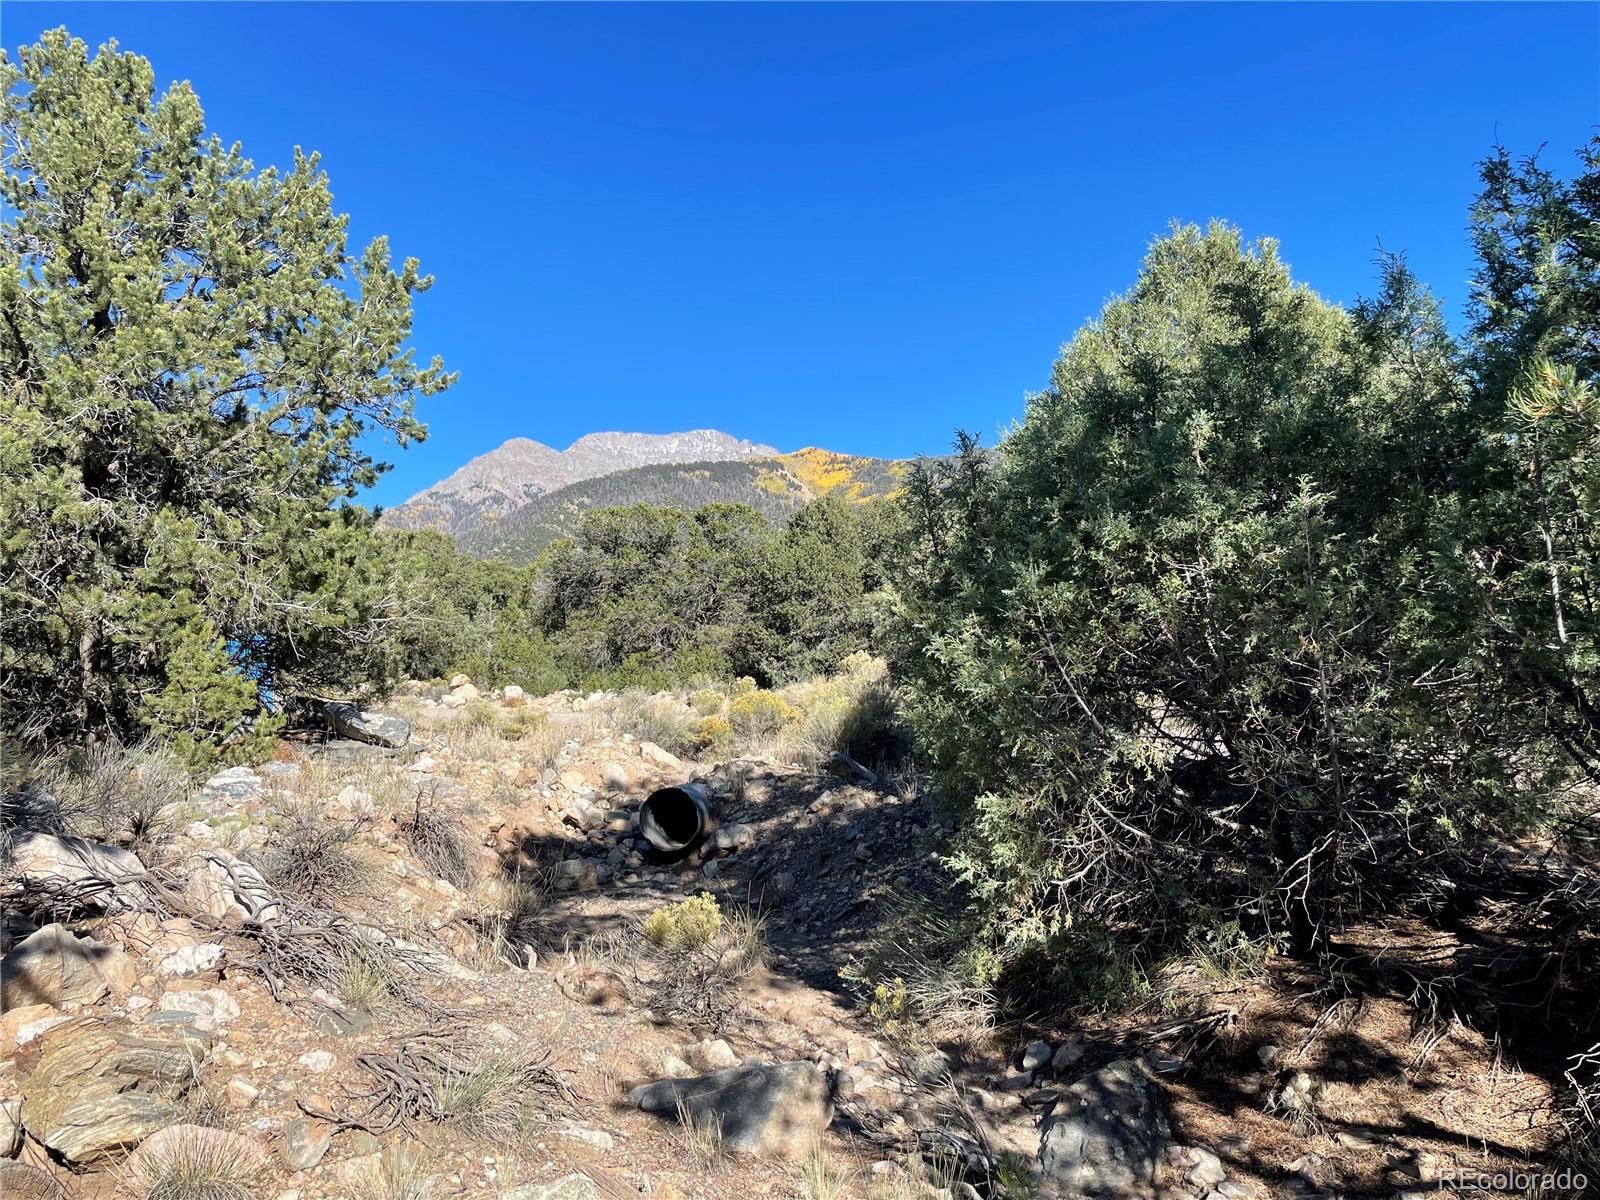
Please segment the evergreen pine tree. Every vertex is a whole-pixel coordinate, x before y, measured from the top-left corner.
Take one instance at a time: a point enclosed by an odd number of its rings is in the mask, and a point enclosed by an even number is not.
[[[157,95],[150,63],[109,43],[95,54],[61,28],[1,62],[6,220],[0,230],[0,416],[5,468],[0,497],[0,608],[4,615],[0,692],[7,726],[40,738],[124,736],[150,724],[210,746],[224,740],[268,696],[362,684],[389,666],[384,634],[404,597],[372,546],[370,514],[347,503],[383,469],[362,448],[362,435],[381,428],[402,445],[423,435],[412,402],[452,382],[438,361],[419,367],[408,350],[413,296],[431,284],[411,259],[396,267],[382,238],[355,257],[316,156],[297,151],[290,169],[256,168],[240,149],[207,132],[197,96],[182,82]]]

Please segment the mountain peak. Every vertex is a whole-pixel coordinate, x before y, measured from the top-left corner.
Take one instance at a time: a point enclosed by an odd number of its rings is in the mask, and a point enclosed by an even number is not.
[[[676,433],[656,434],[609,431],[586,434],[561,452],[528,437],[512,437],[493,450],[472,459],[450,475],[382,515],[383,526],[404,529],[438,529],[453,533],[496,522],[542,495],[574,483],[633,467],[678,463],[724,461],[776,455],[776,449],[715,430],[703,429]]]

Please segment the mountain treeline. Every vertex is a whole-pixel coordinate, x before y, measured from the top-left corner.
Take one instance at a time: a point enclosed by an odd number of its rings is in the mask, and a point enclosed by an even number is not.
[[[828,497],[805,505],[778,528],[746,504],[711,504],[692,512],[648,505],[598,509],[583,514],[573,537],[558,540],[531,566],[468,557],[445,533],[428,532],[384,534],[385,550],[425,616],[397,632],[397,671],[423,679],[463,670],[490,684],[516,683],[535,693],[571,686],[666,688],[701,678],[750,676],[765,684],[814,674],[877,642],[885,601],[882,566],[894,541],[898,511],[887,505],[859,506]]]
[[[666,462],[620,470],[570,484],[532,499],[495,520],[477,521],[453,531],[461,548],[481,557],[501,557],[518,563],[530,563],[553,542],[569,534],[582,514],[595,509],[648,504],[691,511],[710,504],[748,505],[773,522],[781,522],[811,500],[832,497],[865,504],[898,494],[910,466],[905,463],[842,454],[812,448],[788,454],[716,461]]]
[[[797,481],[773,470],[768,460],[730,460],[688,464],[668,463],[636,467],[581,481],[539,496],[492,523],[487,523],[458,535],[459,544],[470,553],[528,563],[572,529],[577,519],[588,511],[641,504],[676,508],[689,511],[711,504],[737,503],[751,507],[773,522],[783,519],[807,502],[806,494]]]

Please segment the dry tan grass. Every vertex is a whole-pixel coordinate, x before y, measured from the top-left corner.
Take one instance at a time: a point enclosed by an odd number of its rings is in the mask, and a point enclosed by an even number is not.
[[[127,747],[114,742],[95,743],[85,747],[56,753],[30,765],[31,781],[22,799],[30,808],[28,827],[79,835],[91,840],[127,846],[148,863],[154,863],[178,823],[177,815],[195,789],[188,773],[175,756],[152,740]]]
[[[441,1060],[429,1081],[443,1119],[468,1134],[475,1136],[503,1135],[517,1130],[528,1123],[525,1090],[534,1061],[521,1049],[490,1048],[470,1059],[457,1061]]]
[[[720,1116],[697,1117],[681,1096],[676,1103],[677,1125],[675,1135],[677,1143],[688,1160],[700,1171],[710,1173],[720,1169],[726,1163],[728,1153],[724,1140]]]
[[[879,771],[897,762],[904,750],[896,706],[883,660],[861,655],[848,658],[839,673],[807,679],[784,688],[781,695],[795,710],[798,716],[775,733],[774,755],[813,770],[827,763],[834,753],[841,753]]]
[[[622,694],[614,708],[615,722],[620,730],[642,741],[649,741],[674,754],[685,754],[692,751],[698,714],[675,696],[661,696],[629,691]]]
[[[353,1181],[354,1194],[350,1200],[434,1200],[439,1194],[439,1185],[421,1156],[408,1149],[390,1147],[376,1164],[372,1164]]]
[[[441,736],[446,752],[455,757],[470,761],[483,762],[498,760],[511,754],[506,740],[501,737],[492,721],[480,723],[464,721],[447,729]]]
[[[366,816],[344,820],[330,820],[317,803],[299,798],[279,813],[264,847],[248,856],[266,880],[282,893],[316,903],[324,903],[329,896],[351,896],[366,885],[374,875],[374,865],[357,840],[371,822]]]
[[[936,897],[904,892],[895,894],[885,910],[884,919],[842,973],[884,1033],[904,1045],[917,1049],[933,1041],[950,1040],[978,1047],[988,1043],[998,1023],[998,1001],[992,990],[975,982],[963,958],[968,944],[958,918],[940,906]]]
[[[820,1137],[812,1145],[801,1167],[801,1179],[806,1200],[844,1200],[858,1193],[855,1189],[862,1173],[861,1164],[835,1155]]]
[[[405,977],[390,957],[376,946],[364,946],[353,942],[345,948],[337,966],[336,975],[339,993],[348,1005],[363,1012],[376,1013],[387,1007],[400,996],[405,985]]]
[[[420,793],[409,811],[396,814],[395,823],[397,831],[414,856],[438,879],[443,879],[458,889],[467,891],[472,885],[474,876],[472,847],[462,823],[431,798],[426,801]]]
[[[214,1131],[200,1127],[181,1126],[166,1132],[160,1152],[137,1155],[121,1181],[127,1192],[141,1200],[256,1200],[266,1175],[264,1158],[244,1139],[211,1136]]]
[[[332,759],[325,755],[318,755],[302,763],[300,771],[286,779],[282,785],[292,798],[319,808],[325,806],[350,787],[354,795],[353,814],[359,817],[399,811],[411,805],[415,794],[415,781],[397,769],[395,763],[380,756],[360,756],[349,759]]]
[[[487,973],[526,963],[526,949],[539,939],[536,923],[553,890],[553,882],[547,871],[524,869],[512,874],[497,872],[479,881],[472,894],[479,913],[473,921],[474,940],[463,956],[463,961],[474,970]]]
[[[235,1116],[225,1095],[209,1084],[195,1082],[183,1095],[178,1103],[179,1123],[226,1130],[233,1128],[236,1123]]]
[[[558,768],[562,750],[570,735],[560,727],[552,726],[547,724],[524,735],[518,744],[518,753],[537,770],[554,772]]]

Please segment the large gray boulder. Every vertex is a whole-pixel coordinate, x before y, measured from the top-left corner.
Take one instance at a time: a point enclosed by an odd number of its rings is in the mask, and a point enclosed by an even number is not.
[[[636,1087],[630,1094],[630,1101],[646,1112],[676,1118],[685,1115],[698,1126],[720,1126],[723,1147],[733,1151],[788,1158],[804,1157],[832,1120],[832,1102],[826,1076],[811,1062],[769,1064],[754,1062],[700,1076],[662,1080]]]
[[[259,773],[249,766],[237,765],[226,769],[208,778],[199,791],[197,798],[210,800],[220,797],[235,802],[251,800],[264,792],[265,786]]]
[[[361,708],[349,703],[334,702],[324,705],[324,712],[331,726],[344,737],[385,748],[397,749],[405,746],[410,741],[410,725],[399,717]]]
[[[1040,1174],[1070,1194],[1092,1200],[1141,1200],[1153,1196],[1156,1171],[1170,1132],[1162,1107],[1161,1089],[1128,1060],[1119,1060],[1065,1088],[1042,1124],[1039,1158]]]

